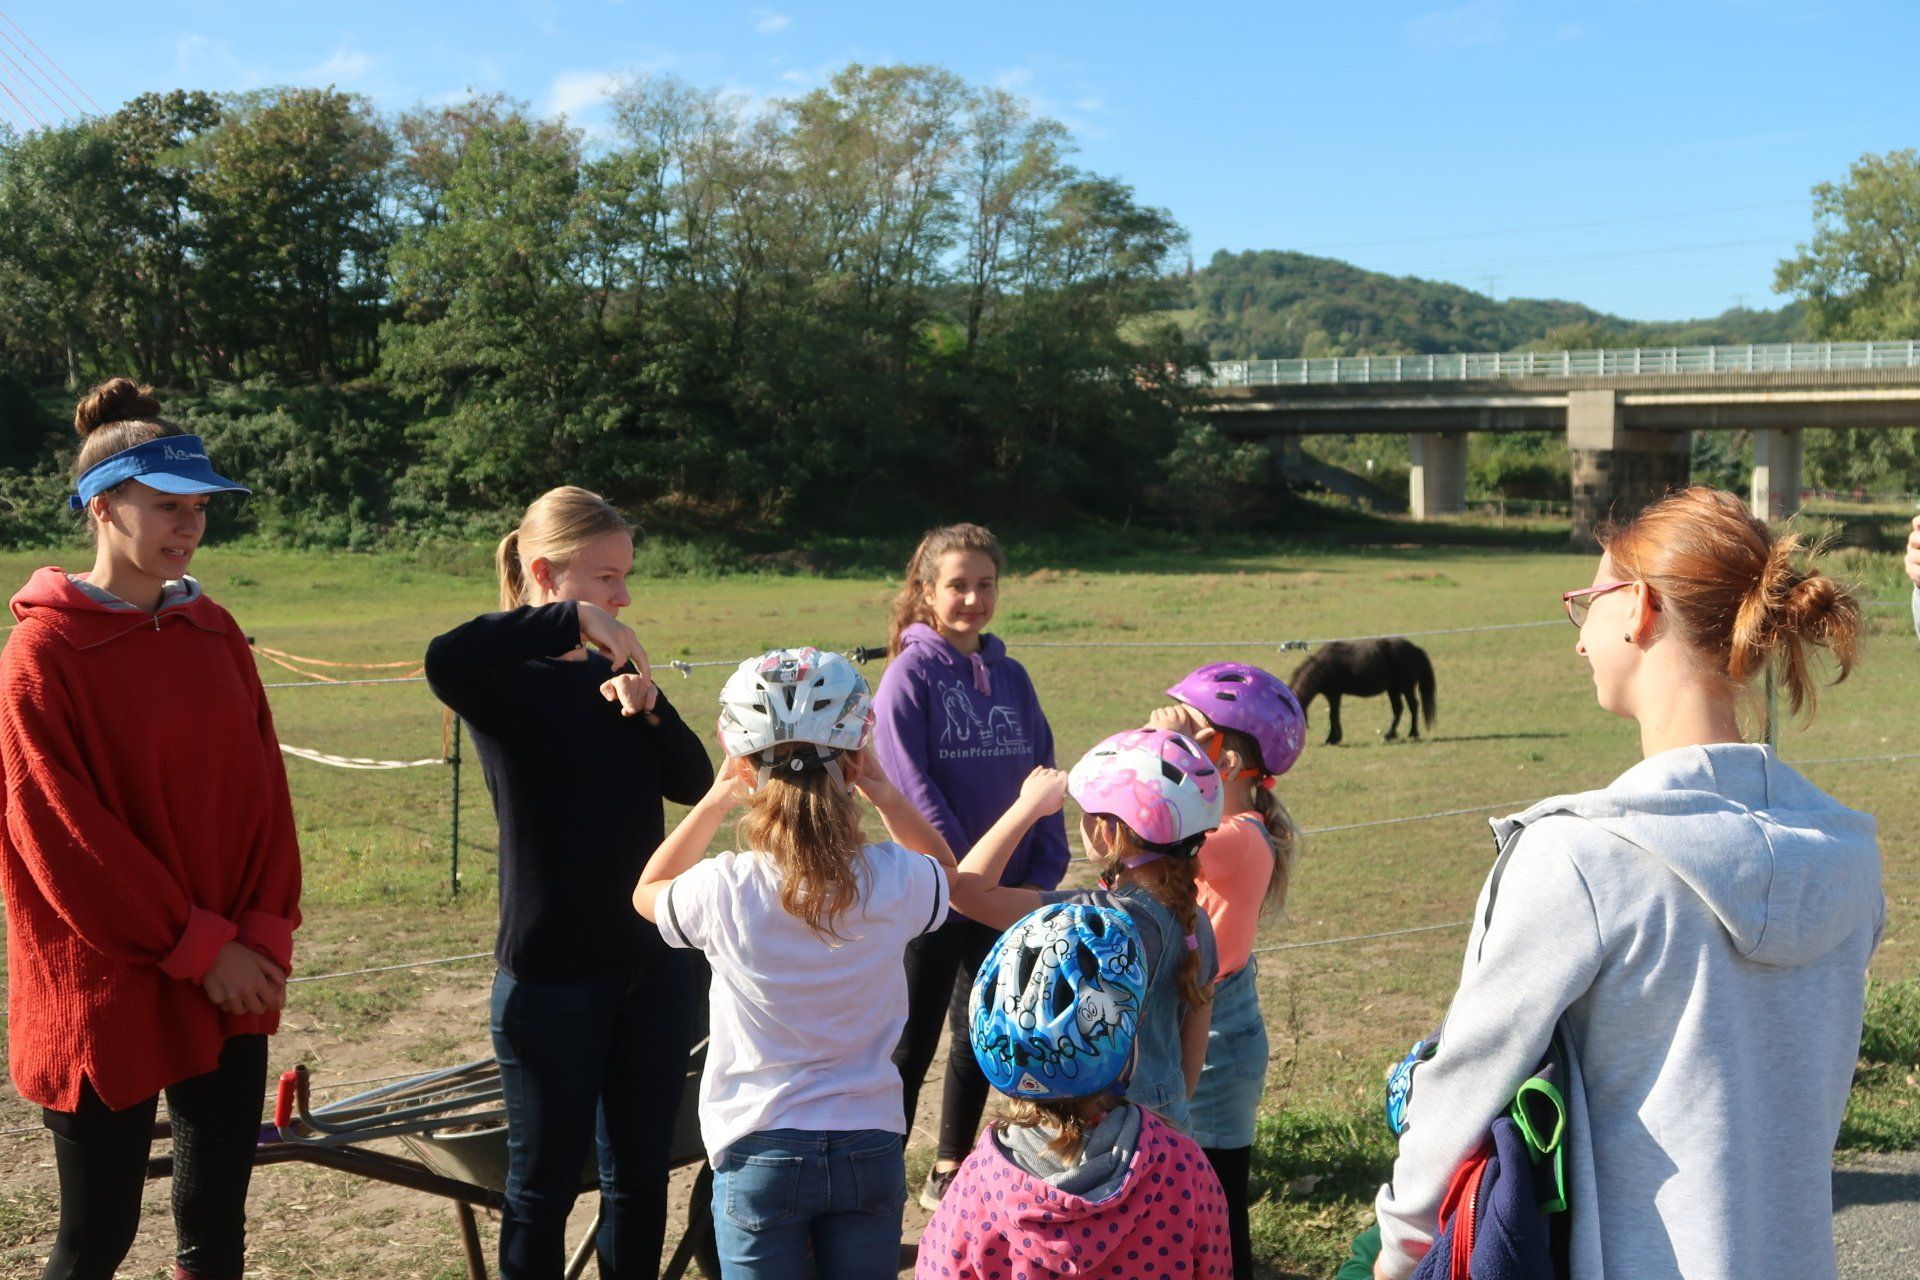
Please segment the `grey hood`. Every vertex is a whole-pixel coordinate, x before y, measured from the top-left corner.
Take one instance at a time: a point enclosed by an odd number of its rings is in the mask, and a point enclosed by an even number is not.
[[[1781,760],[1772,748],[1744,743],[1677,748],[1642,760],[1603,790],[1548,799],[1519,815],[1492,823],[1498,843],[1504,848],[1519,830],[1547,815],[1567,813],[1584,819],[1670,869],[1705,903],[1726,930],[1740,956],[1764,964],[1791,968],[1822,958],[1868,922],[1878,931],[1884,916],[1875,818],[1836,803]]]
[[[1004,1155],[1020,1169],[1060,1190],[1096,1204],[1108,1199],[1124,1187],[1140,1137],[1142,1111],[1130,1103],[1111,1110],[1086,1135],[1076,1160],[1067,1164],[1047,1148],[1058,1135],[1057,1131],[1037,1126],[1008,1125],[995,1131],[995,1141]]]

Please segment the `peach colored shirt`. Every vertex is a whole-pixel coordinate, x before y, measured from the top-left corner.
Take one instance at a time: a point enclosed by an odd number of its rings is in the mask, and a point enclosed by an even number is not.
[[[1212,923],[1218,948],[1220,981],[1245,966],[1250,957],[1262,904],[1275,868],[1272,846],[1264,823],[1257,812],[1248,811],[1232,816],[1204,841],[1199,852],[1198,901]]]

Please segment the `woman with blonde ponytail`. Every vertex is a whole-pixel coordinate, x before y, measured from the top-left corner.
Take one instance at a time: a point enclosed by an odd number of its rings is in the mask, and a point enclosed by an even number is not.
[[[1259,1002],[1253,942],[1262,914],[1284,906],[1293,863],[1300,851],[1300,830],[1274,791],[1275,781],[1299,760],[1305,741],[1305,714],[1287,683],[1259,667],[1226,661],[1200,667],[1167,691],[1177,702],[1152,713],[1149,724],[1190,735],[1220,769],[1224,788],[1223,821],[1199,848],[1197,896],[1213,927],[1221,953],[1220,975],[1214,989],[1205,1065],[1192,1101],[1193,1133],[1221,1180],[1225,1192],[1235,1280],[1253,1280],[1249,1209],[1253,1141],[1268,1063],[1268,1036]]]
[[[1476,908],[1462,979],[1432,1055],[1413,1068],[1397,1162],[1375,1205],[1383,1242],[1374,1275],[1403,1280],[1435,1244],[1450,1179],[1558,1041],[1565,1115],[1570,1280],[1629,1275],[1642,1280],[1732,1280],[1759,1275],[1834,1277],[1830,1161],[1848,1096],[1861,1033],[1866,969],[1885,922],[1874,819],[1841,805],[1741,729],[1756,679],[1770,669],[1792,710],[1813,709],[1816,659],[1827,654],[1843,679],[1855,662],[1860,608],[1850,592],[1819,572],[1794,534],[1776,534],[1734,495],[1698,486],[1667,496],[1624,526],[1604,530],[1593,581],[1562,596],[1600,707],[1636,723],[1643,760],[1600,790],[1555,797],[1493,825],[1500,850]]]
[[[627,522],[608,502],[584,489],[563,486],[537,499],[497,547],[501,606],[433,640],[425,666],[433,692],[466,722],[481,760],[500,828],[500,917],[490,1023],[507,1108],[509,1167],[501,1228],[500,1271],[505,1280],[559,1280],[565,1264],[564,1227],[598,1131],[602,1210],[597,1246],[602,1277],[654,1277],[665,1234],[669,1149],[691,1041],[692,968],[624,907],[627,895],[664,835],[663,799],[690,805],[705,792],[713,773],[703,744],[653,684],[645,648],[617,616],[628,603],[634,544]]]
[[[818,1275],[839,1280],[879,1280],[896,1275],[905,1192],[903,1087],[889,1056],[908,1013],[903,949],[943,921],[954,874],[953,855],[937,831],[868,759],[873,710],[866,682],[844,657],[804,648],[774,651],[742,663],[722,689],[719,728],[728,758],[712,788],[667,840],[632,892],[633,905],[672,947],[701,949],[712,963],[711,1034],[701,1092],[700,1127],[714,1172],[713,1215],[723,1274],[730,1280],[795,1280],[807,1274],[809,1251]],[[700,861],[729,815],[744,803],[738,829],[744,849]],[[859,796],[877,810],[891,841],[864,842]]]

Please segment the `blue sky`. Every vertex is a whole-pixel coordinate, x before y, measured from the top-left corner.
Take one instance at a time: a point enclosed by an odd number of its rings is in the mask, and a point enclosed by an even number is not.
[[[1073,128],[1085,167],[1130,181],[1144,200],[1170,208],[1189,231],[1200,262],[1217,249],[1288,248],[1344,257],[1374,269],[1452,280],[1500,296],[1565,297],[1638,319],[1713,315],[1738,301],[1773,306],[1772,265],[1809,234],[1811,185],[1840,177],[1859,154],[1920,144],[1920,96],[1911,91],[1920,4],[1768,0],[1466,0],[1462,3],[1060,3],[977,0],[972,5],[624,0],[426,2],[173,0],[163,5],[0,0],[0,79],[20,88],[23,30],[106,110],[146,89],[333,83],[395,109],[476,89],[502,90],[592,128],[606,87],[623,72],[658,71],[762,100],[804,91],[846,62],[937,62],[973,81],[1012,88]]]

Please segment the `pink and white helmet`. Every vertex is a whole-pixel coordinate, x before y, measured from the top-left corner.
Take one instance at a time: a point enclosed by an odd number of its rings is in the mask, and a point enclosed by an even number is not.
[[[1171,847],[1216,828],[1222,819],[1223,791],[1220,775],[1202,748],[1184,734],[1157,728],[1141,728],[1118,733],[1096,745],[1070,771],[1067,792],[1088,813],[1116,818],[1148,846]]]

